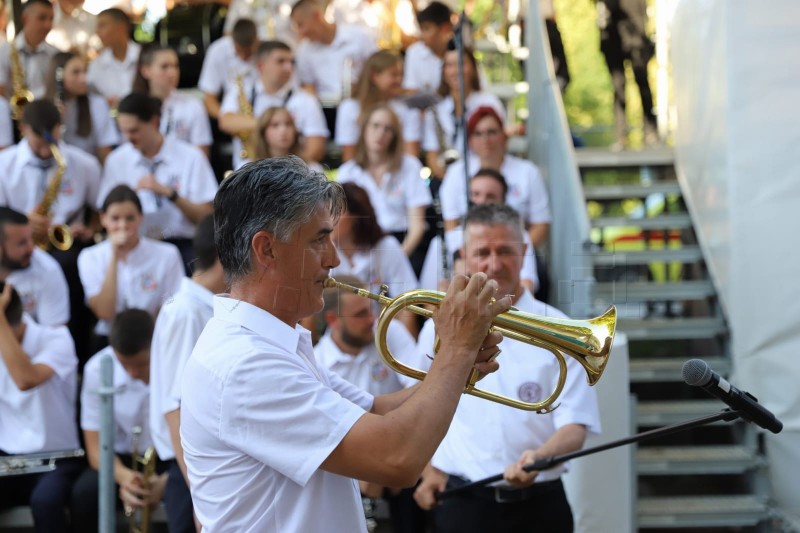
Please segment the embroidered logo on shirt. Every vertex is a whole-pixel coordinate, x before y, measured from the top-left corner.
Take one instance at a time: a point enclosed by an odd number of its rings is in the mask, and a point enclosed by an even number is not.
[[[373,364],[371,368],[371,376],[373,381],[380,382],[388,378],[389,374],[389,370],[382,362],[378,362]]]
[[[158,289],[158,283],[155,278],[150,274],[143,274],[141,278],[141,289],[145,291],[151,292]]]
[[[542,395],[542,390],[539,384],[532,382],[526,382],[521,384],[518,390],[518,396],[521,401],[532,403],[540,402]]]
[[[21,292],[17,289],[22,303],[25,311],[30,314],[35,315],[36,303],[35,296],[33,292]]]
[[[74,192],[74,188],[70,179],[63,179],[61,184],[60,191],[60,195],[72,195]]]

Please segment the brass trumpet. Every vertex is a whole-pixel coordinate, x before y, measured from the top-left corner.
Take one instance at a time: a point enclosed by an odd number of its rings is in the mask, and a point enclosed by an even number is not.
[[[510,310],[495,317],[490,330],[509,338],[548,350],[557,358],[560,367],[558,383],[550,395],[542,401],[533,403],[516,400],[502,395],[476,388],[477,372],[473,370],[465,387],[464,392],[478,397],[520,409],[544,414],[556,408],[552,406],[561,393],[565,384],[567,369],[565,355],[571,356],[579,362],[586,372],[588,384],[592,386],[599,380],[608,361],[616,325],[616,308],[611,305],[604,314],[589,320],[578,320],[547,317],[514,310]],[[426,317],[432,317],[432,311],[418,306],[427,304],[438,306],[443,298],[445,293],[427,290],[411,290],[393,298],[386,296],[385,285],[379,294],[338,282],[330,277],[325,282],[326,287],[335,287],[378,302],[383,308],[380,314],[376,330],[376,346],[385,363],[396,372],[422,381],[428,373],[407,366],[395,359],[388,347],[386,340],[389,324],[396,314],[405,309]]]

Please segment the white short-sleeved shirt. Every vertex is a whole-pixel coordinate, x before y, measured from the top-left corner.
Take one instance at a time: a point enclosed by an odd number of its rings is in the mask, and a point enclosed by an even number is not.
[[[333,42],[326,44],[304,40],[298,45],[296,56],[298,81],[302,85],[313,85],[319,98],[324,103],[338,103],[345,93],[343,91],[344,77],[349,75],[351,83],[355,82],[366,59],[378,49],[374,40],[364,28],[352,25],[337,25]]]
[[[507,154],[504,158],[500,171],[506,180],[508,187],[506,203],[518,211],[524,222],[531,224],[550,223],[552,218],[549,206],[549,194],[537,166],[530,162]],[[463,159],[448,166],[440,191],[442,215],[445,220],[458,220],[467,213],[467,204],[466,185],[464,179],[464,166]],[[480,163],[477,157],[470,153],[468,171],[470,176],[478,172]]]
[[[167,299],[177,292],[185,272],[180,253],[174,245],[142,237],[135,248],[129,252],[125,260],[118,263],[117,272],[116,312],[129,308],[145,309],[154,316]],[[87,301],[100,293],[105,276],[112,254],[111,244],[107,240],[81,251],[78,257],[78,271]],[[102,320],[97,323],[96,333],[108,335],[110,324]]]
[[[28,268],[12,271],[5,280],[11,283],[21,298],[25,312],[40,324],[44,326],[53,326],[66,325],[70,318],[69,288],[63,272],[57,261],[44,251],[35,247],[31,259],[31,263]]]
[[[424,117],[422,149],[426,151],[441,151],[437,134],[433,113],[439,118],[446,142],[450,148],[462,151],[463,132],[457,131],[457,127],[454,112],[454,102],[452,97],[448,96],[435,105],[433,109],[426,111]],[[473,92],[466,98],[467,123],[472,113],[478,108],[484,106],[492,107],[498,112],[499,116],[505,120],[505,109],[499,98],[493,94],[481,92]]]
[[[432,460],[433,466],[447,473],[473,480],[481,479],[503,471],[507,465],[517,462],[525,449],[538,449],[560,428],[569,424],[578,424],[586,426],[588,434],[598,434],[600,430],[599,414],[595,392],[586,383],[585,372],[576,360],[568,356],[566,384],[558,400],[560,406],[551,413],[542,415],[483,400],[471,395],[462,396],[449,430]],[[555,357],[546,350],[513,340],[503,340],[499,346],[503,353],[500,359],[500,369],[481,380],[479,388],[531,403],[542,401],[555,389],[559,373],[559,366]],[[424,354],[431,353],[435,333],[432,321],[427,321],[420,333],[415,367],[426,371],[431,363]],[[565,317],[560,311],[534,299],[526,290],[514,305],[522,311],[550,317]],[[549,481],[558,478],[566,469],[565,464],[540,473],[535,482]]]
[[[408,89],[412,89],[424,92],[433,92],[437,91],[441,83],[441,77],[443,60],[421,41],[417,41],[409,46],[406,51],[404,62],[404,75],[403,86]]]
[[[255,21],[259,40],[279,40],[294,48],[296,37],[292,29],[290,16],[293,3],[285,0],[232,0],[228,8],[223,30],[225,34],[230,34],[236,22],[241,18],[247,18]]]
[[[107,99],[113,97],[121,99],[130,93],[135,75],[139,56],[141,49],[140,45],[129,40],[125,59],[119,62],[114,56],[110,48],[105,48],[96,59],[89,64],[87,74],[87,81],[91,90]]]
[[[90,154],[96,156],[98,149],[118,145],[121,141],[119,133],[110,112],[107,102],[103,97],[95,94],[88,95],[92,128],[89,137],[81,137],[78,133],[78,107],[76,99],[71,99],[65,102],[64,131],[62,138],[66,143],[81,149]]]
[[[46,38],[46,42],[58,49],[65,52],[76,49],[84,56],[90,50],[98,51],[102,47],[102,43],[96,33],[96,16],[80,7],[76,8],[69,14],[65,14],[62,8],[57,3],[54,7],[54,15],[53,26]]]
[[[0,95],[0,149],[10,146],[14,143],[14,128],[11,116],[10,106],[9,106],[8,101],[4,96]]]
[[[390,295],[397,295],[409,290],[417,289],[419,284],[412,267],[400,244],[394,236],[386,235],[371,249],[360,249],[353,252],[351,256],[346,255],[341,249],[337,250],[341,263],[331,272],[331,276],[342,275],[352,275],[365,282],[372,292],[379,292],[381,284],[387,284]]]
[[[417,158],[404,154],[401,165],[397,171],[385,174],[379,185],[369,172],[361,167],[352,159],[339,168],[337,175],[337,181],[341,183],[352,182],[365,189],[368,194],[381,228],[387,232],[396,232],[408,230],[408,210],[417,207],[425,207],[433,203],[429,188],[420,175],[421,164]]]
[[[227,92],[234,82],[237,75],[241,74],[247,79],[258,79],[258,73],[255,62],[255,57],[248,61],[242,60],[236,53],[233,39],[230,35],[226,35],[211,43],[206,51],[198,83],[198,87],[202,92],[214,95],[218,95],[224,91]],[[225,23],[232,20],[230,9]],[[240,1],[234,0],[234,3]]]
[[[403,388],[398,374],[389,368],[383,360],[376,347],[375,343],[371,343],[366,346],[355,356],[344,352],[338,347],[328,331],[318,342],[314,348],[315,355],[320,365],[337,374],[345,380],[375,396],[392,393]],[[390,323],[388,328],[386,342],[396,359],[400,360],[401,354],[412,354],[415,349],[415,340],[404,326],[395,321]]]
[[[150,428],[159,458],[163,460],[175,459],[175,455],[170,434],[164,415],[181,407],[181,380],[184,367],[203,329],[213,314],[213,293],[186,276],[181,281],[180,290],[161,308],[156,321],[151,348],[150,381]]]
[[[339,146],[352,146],[357,144],[360,133],[360,129],[358,121],[361,110],[360,103],[354,99],[346,99],[339,105],[336,116],[335,141]],[[421,142],[421,114],[419,110],[413,109],[400,100],[391,100],[389,104],[398,117],[402,127],[402,134],[404,142]]]
[[[58,169],[54,160],[41,160],[33,153],[27,140],[23,139],[16,145],[0,152],[0,169],[4,169],[4,173],[0,176],[0,205],[6,205],[24,213],[29,213],[39,205],[52,178]],[[63,142],[59,142],[58,146],[66,165],[59,192],[51,208],[52,223],[70,223],[81,218],[86,206],[94,206],[97,202],[101,171],[99,162],[95,157]]]
[[[0,450],[10,454],[21,454],[78,449],[79,445],[76,423],[75,403],[77,392],[77,370],[78,362],[73,341],[66,326],[52,327],[40,326],[28,317],[24,316],[26,327],[21,346],[24,353],[35,364],[46,365],[54,371],[53,377],[28,392],[19,390],[9,374],[1,356],[0,359]]]
[[[141,380],[132,378],[125,370],[111,347],[108,346],[91,357],[84,367],[82,380],[80,425],[82,430],[99,432],[101,427],[101,399],[97,392],[101,386],[101,359],[109,354],[113,361],[113,386],[119,390],[114,396],[114,452],[120,454],[129,454],[133,452],[134,440],[133,429],[138,426],[142,429],[138,443],[138,452],[142,453],[153,444],[148,424],[149,412],[149,386]]]
[[[50,60],[59,50],[46,42],[42,42],[34,49],[29,47],[25,42],[23,29],[12,42],[19,52],[20,63],[24,72],[27,87],[33,94],[36,100],[43,98],[46,92],[46,82]],[[10,42],[0,44],[0,85],[4,85],[6,89],[6,96],[10,96],[13,92],[13,80],[11,71]]]
[[[356,480],[321,470],[320,466],[365,412],[372,407],[373,397],[325,369],[315,361],[310,332],[299,326],[291,327],[267,312],[248,303],[216,295],[214,299],[214,317],[209,321],[184,369],[181,411],[181,437],[195,511],[206,533],[282,531],[305,532],[327,531],[347,533],[367,530]]]
[[[105,162],[102,182],[97,203],[100,208],[108,193],[117,185],[124,184],[135,190],[140,179],[150,172],[154,174],[158,182],[176,190],[181,197],[193,203],[204,203],[213,201],[218,185],[215,176],[207,158],[197,147],[170,136],[164,136],[161,148],[153,159],[147,159],[128,142],[111,152]],[[143,209],[144,219],[141,230],[143,235],[156,239],[171,238],[193,238],[196,227],[169,198],[160,197],[151,191],[141,189],[138,193]]]
[[[161,133],[173,136],[195,146],[210,146],[212,142],[211,126],[206,110],[201,100],[189,94],[177,91],[173,91],[163,103],[162,108],[160,128]]]
[[[327,138],[329,134],[326,121],[319,101],[307,92],[290,84],[274,94],[266,93],[259,79],[252,79],[245,82],[244,89],[253,110],[253,116],[258,117],[268,109],[274,107],[285,107],[291,115],[297,130],[302,138],[315,137],[322,137]],[[220,108],[220,114],[232,113],[237,115],[240,111],[238,90],[231,90],[226,93]],[[239,137],[233,137],[233,158],[234,168],[239,168],[248,161],[239,156],[242,146]]]

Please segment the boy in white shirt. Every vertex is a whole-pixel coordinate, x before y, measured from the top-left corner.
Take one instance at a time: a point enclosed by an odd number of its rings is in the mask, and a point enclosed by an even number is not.
[[[417,13],[417,19],[420,29],[420,40],[410,45],[406,51],[403,87],[415,92],[432,93],[437,91],[441,82],[441,75],[443,58],[453,34],[452,12],[448,6],[438,1],[434,1]]]
[[[105,97],[111,109],[115,109],[120,100],[131,91],[132,84],[136,71],[137,63],[141,47],[129,38],[131,30],[131,20],[125,12],[117,8],[109,8],[99,13],[96,22],[96,32],[104,48],[98,57],[90,63],[87,73],[87,80],[92,91]]]
[[[12,71],[11,47],[16,48],[24,75],[27,88],[32,92],[34,99],[39,99],[43,97],[46,91],[46,75],[50,60],[59,50],[44,41],[52,28],[54,13],[53,6],[49,0],[28,0],[22,7],[22,29],[14,40],[0,45],[0,95],[11,96],[14,90]]]

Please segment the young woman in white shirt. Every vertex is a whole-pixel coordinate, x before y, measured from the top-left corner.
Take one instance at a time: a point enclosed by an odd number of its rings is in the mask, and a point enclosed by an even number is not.
[[[405,152],[415,157],[419,156],[421,133],[421,116],[419,110],[411,108],[397,98],[403,95],[403,59],[399,54],[386,50],[380,50],[369,57],[363,67],[355,88],[354,96],[341,102],[336,115],[335,142],[342,148],[342,160],[346,162],[354,157],[359,134],[359,126],[365,112],[375,106],[381,104],[388,104],[397,115],[403,127],[403,147]]]
[[[341,166],[337,174],[337,180],[342,183],[353,182],[366,190],[381,227],[385,232],[393,235],[401,242],[403,251],[410,257],[417,249],[425,233],[425,208],[431,204],[431,194],[426,184],[420,177],[421,164],[418,159],[405,153],[402,146],[402,128],[398,117],[388,104],[379,104],[364,113],[354,158]]]
[[[256,128],[253,130],[252,144],[254,148],[253,160],[291,155],[299,155],[303,152],[300,147],[300,134],[289,110],[284,107],[270,107],[258,117]],[[322,172],[323,167],[317,162],[306,162],[311,169]]]
[[[119,134],[106,101],[102,96],[90,94],[86,76],[88,64],[86,58],[71,52],[60,52],[52,58],[48,73],[46,98],[54,103],[61,113],[64,127],[62,138],[66,143],[74,146],[98,158],[102,163],[113,148],[121,142]]]
[[[208,155],[212,139],[210,122],[202,100],[177,91],[180,75],[178,56],[175,50],[170,47],[157,44],[151,44],[144,48],[140,55],[136,74],[131,91],[148,94],[162,100],[162,110],[160,128],[162,134],[171,135],[196,146]]]

